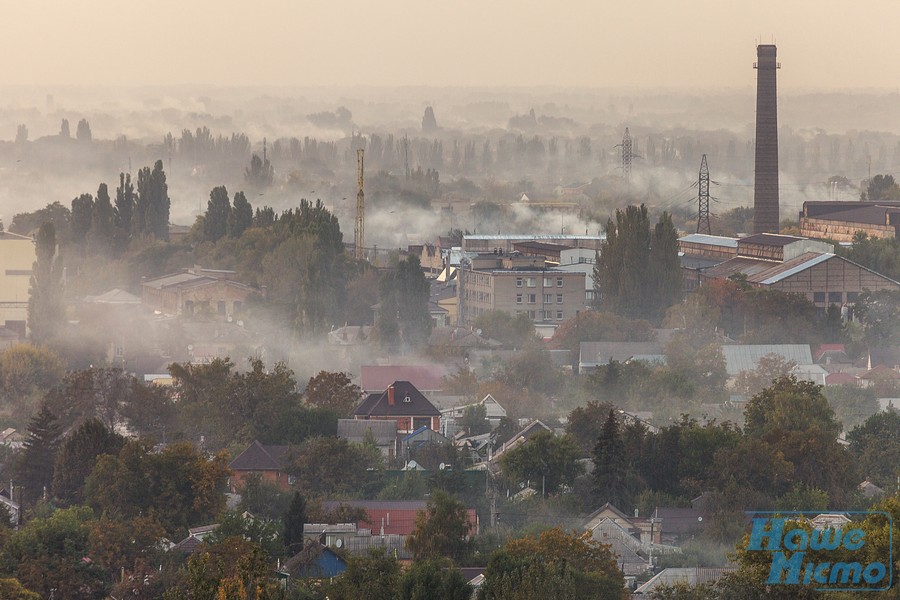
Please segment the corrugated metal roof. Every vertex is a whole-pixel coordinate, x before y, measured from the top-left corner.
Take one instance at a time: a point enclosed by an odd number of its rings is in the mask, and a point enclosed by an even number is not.
[[[721,347],[726,363],[726,369],[729,376],[733,376],[743,371],[755,370],[760,359],[767,354],[775,354],[798,365],[808,365],[813,363],[810,346],[805,344],[752,345],[737,345],[725,345]]]
[[[607,239],[605,235],[595,236],[588,235],[536,234],[496,234],[492,235],[474,234],[466,234],[463,239],[472,240],[530,240],[534,241],[545,240],[590,240],[594,241]]]
[[[782,266],[787,268],[780,272],[774,274],[759,282],[764,285],[770,285],[827,261],[837,255],[825,253],[807,258],[808,254],[805,254],[792,261],[785,262]]]
[[[737,238],[732,238],[728,237],[703,234],[690,234],[679,238],[678,242],[683,242],[694,243],[732,248],[737,248],[738,244]]]

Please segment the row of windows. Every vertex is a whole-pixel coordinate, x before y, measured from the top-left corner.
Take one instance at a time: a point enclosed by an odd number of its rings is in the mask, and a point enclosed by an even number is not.
[[[473,300],[483,302],[490,302],[491,298],[491,294],[487,292],[483,292],[477,291],[465,290],[465,296],[467,300]]]
[[[813,303],[825,303],[826,301],[830,304],[842,304],[844,300],[842,292],[813,292]],[[859,292],[846,292],[846,302],[853,303],[858,299]]]
[[[523,287],[523,285],[530,288],[532,287],[536,287],[536,277],[516,277],[516,287]],[[543,277],[543,287],[553,287],[553,277]],[[556,287],[563,287],[564,283],[563,277],[556,277]]]
[[[523,304],[523,299],[527,299],[527,303],[531,304],[536,303],[537,294],[516,294],[516,304]],[[543,294],[543,304],[553,304],[553,294]],[[556,303],[563,304],[564,300],[563,294],[556,294]]]
[[[539,314],[542,321],[553,320],[554,316],[554,311],[550,310],[543,310],[539,311],[531,310],[526,311],[517,311],[517,314],[527,314],[530,319],[536,319]],[[564,311],[555,311],[555,316],[556,320],[560,321],[564,320]]]

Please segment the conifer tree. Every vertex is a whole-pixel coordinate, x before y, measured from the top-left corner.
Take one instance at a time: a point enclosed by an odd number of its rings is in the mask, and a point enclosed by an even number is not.
[[[39,229],[35,239],[36,260],[33,266],[30,282],[28,309],[28,324],[31,331],[31,340],[36,345],[44,344],[54,336],[62,326],[64,321],[63,287],[62,282],[62,265],[57,256],[56,232],[52,222],[45,222]]]
[[[28,426],[26,439],[23,443],[23,451],[19,458],[16,471],[18,480],[14,483],[23,487],[23,499],[31,504],[49,490],[53,476],[53,469],[61,434],[56,415],[44,404],[37,414],[33,416]]]
[[[623,443],[619,429],[618,421],[614,412],[610,410],[607,418],[602,427],[593,451],[594,468],[592,473],[594,494],[597,500],[602,503],[609,502],[621,509],[625,508],[624,504],[627,500],[626,479],[626,468]]]

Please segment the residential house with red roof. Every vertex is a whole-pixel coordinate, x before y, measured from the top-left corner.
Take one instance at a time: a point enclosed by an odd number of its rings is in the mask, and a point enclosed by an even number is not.
[[[236,493],[242,488],[246,478],[252,474],[259,474],[264,482],[276,485],[287,491],[293,482],[291,477],[286,473],[288,446],[280,445],[263,445],[259,441],[255,441],[230,463],[229,467],[233,473],[229,482],[229,488],[232,493]]]

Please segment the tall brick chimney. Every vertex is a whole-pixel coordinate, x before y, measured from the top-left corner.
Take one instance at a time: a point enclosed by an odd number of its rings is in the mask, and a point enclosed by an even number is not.
[[[755,148],[754,209],[754,233],[779,233],[779,179],[776,70],[781,66],[776,60],[776,45],[761,45],[757,47],[758,61],[754,65],[758,72],[757,81],[756,133]]]

